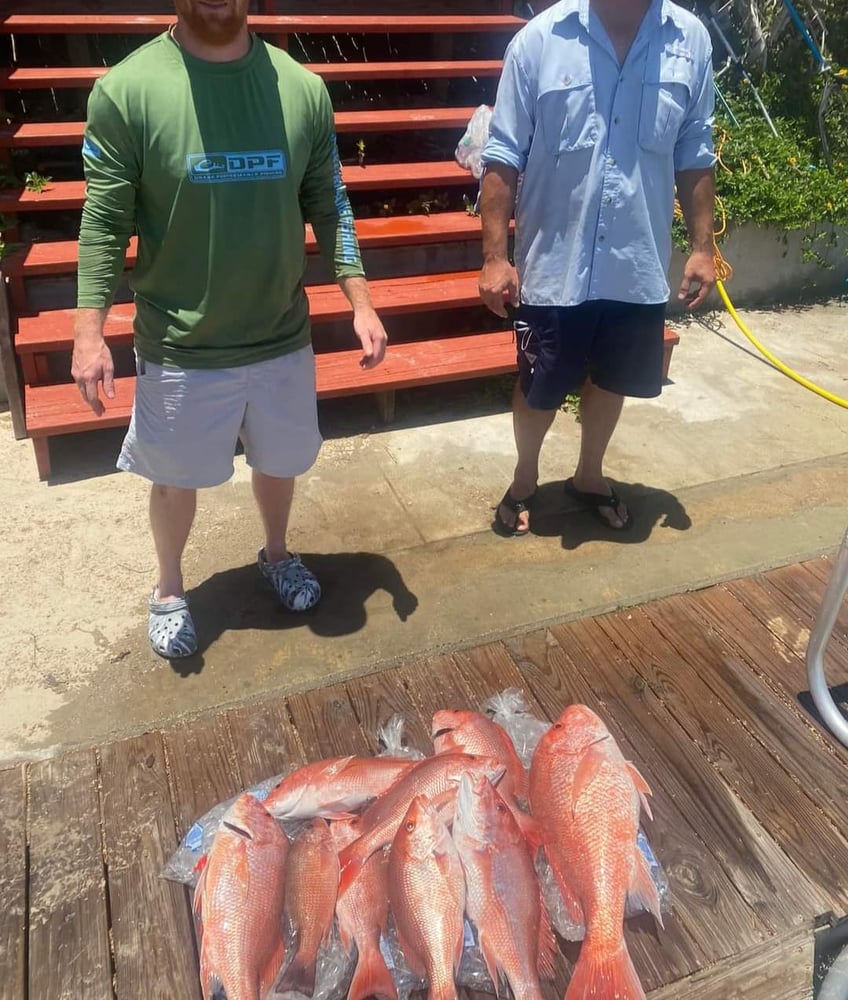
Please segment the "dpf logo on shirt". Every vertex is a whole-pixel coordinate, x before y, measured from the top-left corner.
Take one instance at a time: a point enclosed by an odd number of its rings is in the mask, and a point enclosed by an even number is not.
[[[252,181],[282,178],[286,176],[286,158],[282,150],[266,150],[264,151],[217,153],[193,153],[187,155],[186,161],[189,180],[194,183],[212,183]]]

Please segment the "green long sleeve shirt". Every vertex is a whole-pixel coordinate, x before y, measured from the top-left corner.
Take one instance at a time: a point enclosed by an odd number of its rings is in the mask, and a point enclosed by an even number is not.
[[[254,37],[248,55],[230,63],[210,63],[190,56],[166,32],[137,50],[97,82],[90,97],[83,149],[86,189],[79,244],[78,306],[100,308],[110,306],[123,268],[129,237],[138,232],[138,258],[129,280],[136,304],[135,347],[145,361],[186,368],[226,368],[266,360],[304,347],[310,340],[308,305],[303,286],[305,262],[305,222],[311,222],[321,251],[337,278],[363,275],[351,208],[341,178],[331,102],[323,82],[283,52]]]

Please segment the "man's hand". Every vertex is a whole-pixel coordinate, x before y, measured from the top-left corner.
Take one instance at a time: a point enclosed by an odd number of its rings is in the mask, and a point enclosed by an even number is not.
[[[679,293],[678,298],[685,303],[688,310],[693,310],[702,304],[708,294],[715,285],[716,279],[714,258],[712,252],[700,251],[691,254],[686,263]]]
[[[519,281],[516,268],[505,258],[492,258],[485,262],[480,273],[479,282],[479,292],[483,302],[492,312],[501,317],[506,318],[507,314],[505,303],[509,303],[517,307],[519,303]]]
[[[98,417],[106,410],[99,395],[98,386],[102,383],[104,395],[109,399],[114,398],[114,367],[112,355],[101,333],[78,331],[75,340],[72,359],[71,374],[79,389],[83,398]]]
[[[360,361],[360,367],[367,369],[374,368],[382,362],[386,351],[387,335],[382,323],[375,310],[370,306],[363,306],[355,310],[353,321],[354,331],[362,346],[363,355]]]

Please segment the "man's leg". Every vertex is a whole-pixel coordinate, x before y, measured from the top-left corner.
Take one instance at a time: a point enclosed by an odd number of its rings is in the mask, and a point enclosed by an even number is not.
[[[253,491],[265,531],[264,555],[268,562],[277,563],[288,558],[289,554],[286,545],[286,536],[294,489],[294,478],[280,478],[269,476],[255,469],[252,473]]]
[[[521,501],[532,495],[535,490],[539,474],[539,458],[544,439],[558,411],[533,409],[528,404],[518,382],[513,395],[513,428],[518,458],[509,492],[514,500]],[[499,515],[506,525],[522,532],[529,531],[529,511],[524,511],[516,514],[503,503],[499,506]]]
[[[580,404],[581,440],[579,460],[573,479],[574,487],[583,492],[609,495],[612,491],[603,476],[603,461],[610,440],[620,417],[624,400],[623,396],[601,389],[588,380],[581,389]],[[622,503],[614,510],[609,507],[598,508],[613,528],[621,528],[627,519],[626,506]]]
[[[196,512],[196,490],[154,485],[151,490],[149,507],[151,527],[159,565],[159,574],[155,594],[161,603],[184,597],[184,589],[181,565],[182,556]]]

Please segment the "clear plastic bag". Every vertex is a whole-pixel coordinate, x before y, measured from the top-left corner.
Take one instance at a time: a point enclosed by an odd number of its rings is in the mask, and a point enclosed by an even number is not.
[[[465,132],[455,150],[455,158],[458,164],[465,169],[469,170],[474,178],[478,179],[482,176],[483,168],[481,160],[483,149],[488,139],[492,110],[489,106],[484,104],[476,108],[469,122]]]

